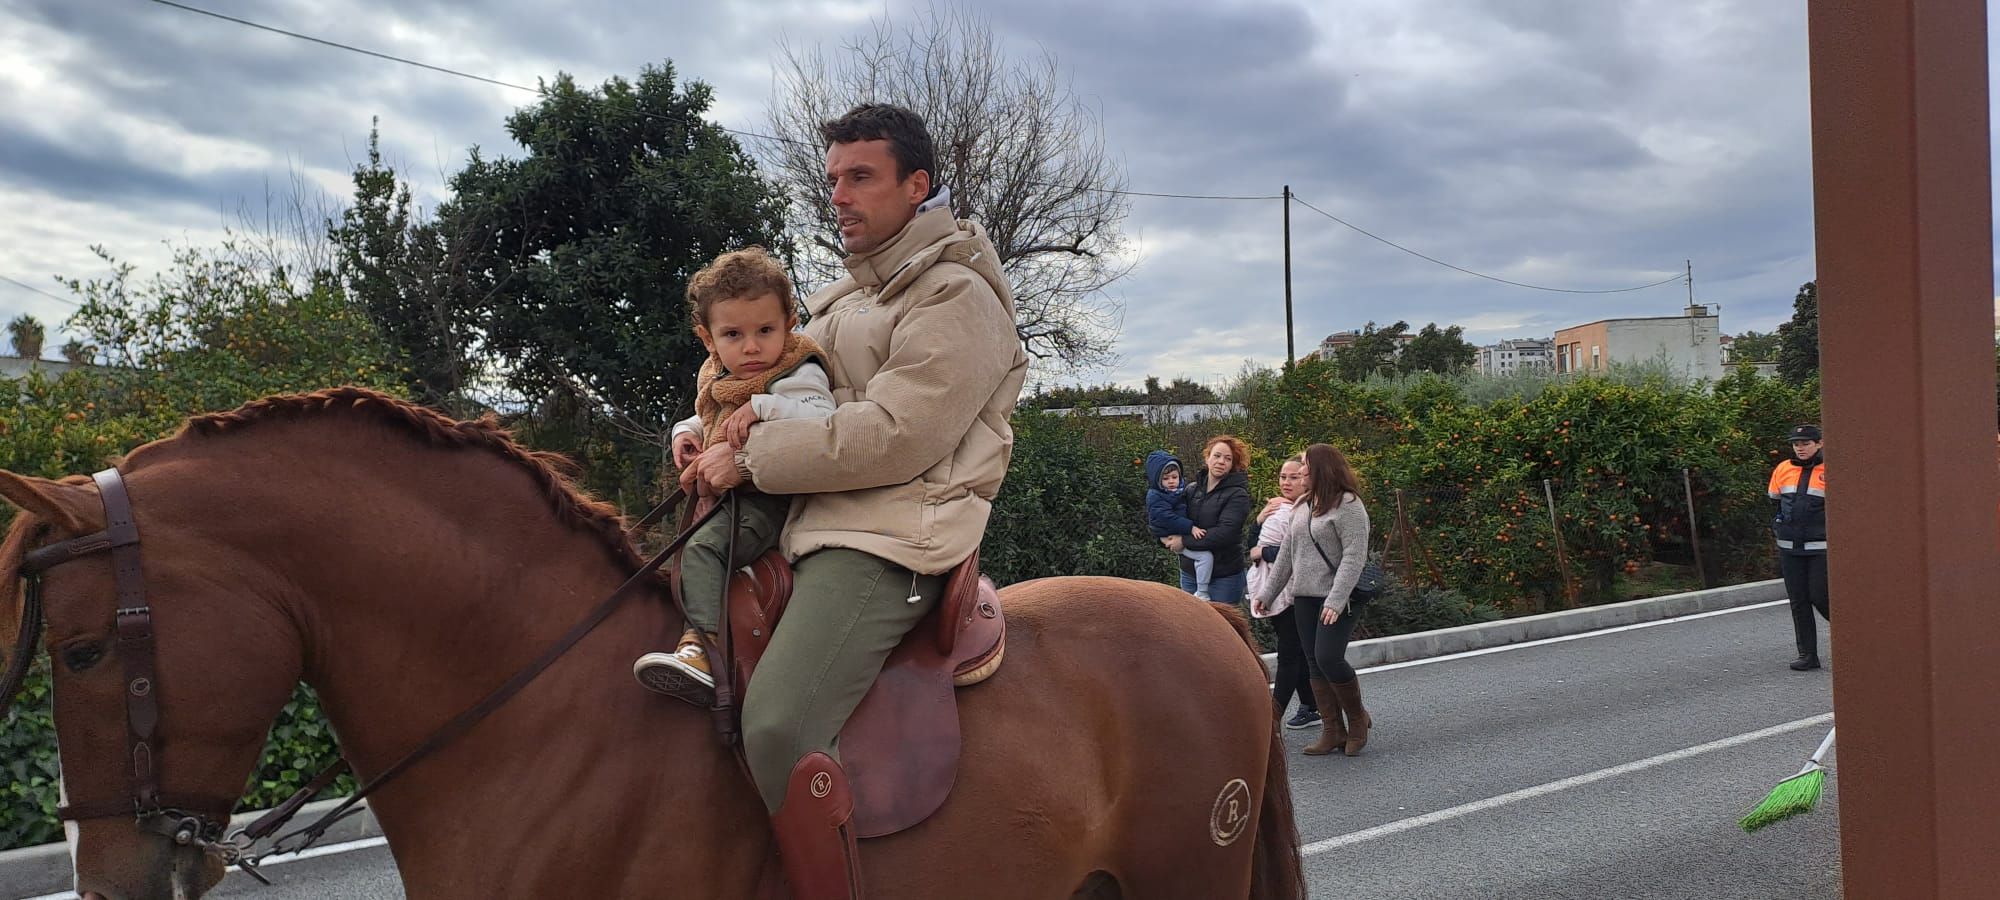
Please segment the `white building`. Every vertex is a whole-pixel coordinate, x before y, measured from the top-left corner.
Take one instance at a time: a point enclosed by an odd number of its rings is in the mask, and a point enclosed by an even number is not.
[[[1550,339],[1517,339],[1502,341],[1498,344],[1482,347],[1476,364],[1478,371],[1487,376],[1502,376],[1524,371],[1551,372],[1555,366],[1555,342]]]
[[[0,380],[23,380],[33,371],[40,370],[47,379],[53,380],[72,368],[77,368],[74,364],[62,360],[32,359],[11,355],[0,354]]]
[[[1662,361],[1679,374],[1692,379],[1720,380],[1726,373],[1722,363],[1719,317],[1711,314],[1706,306],[1687,306],[1684,316],[1610,319],[1557,330],[1554,340],[1557,372],[1564,373],[1604,372],[1614,363],[1636,364]]]

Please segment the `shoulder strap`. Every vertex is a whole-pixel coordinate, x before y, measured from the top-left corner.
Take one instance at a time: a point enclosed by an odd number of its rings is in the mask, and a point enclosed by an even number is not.
[[[1338,566],[1328,556],[1311,530],[1312,518],[1309,506],[1305,524],[1305,530],[1308,537],[1330,571],[1337,572]]]

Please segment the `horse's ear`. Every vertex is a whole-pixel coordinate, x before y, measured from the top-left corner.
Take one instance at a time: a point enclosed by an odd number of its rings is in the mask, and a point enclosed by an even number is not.
[[[74,534],[84,534],[103,528],[103,516],[100,502],[94,486],[83,484],[72,484],[19,475],[0,468],[0,497],[62,530]]]

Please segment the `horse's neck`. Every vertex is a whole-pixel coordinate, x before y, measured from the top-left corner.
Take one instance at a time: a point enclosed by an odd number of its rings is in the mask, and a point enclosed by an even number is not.
[[[630,678],[630,663],[642,652],[670,647],[678,628],[660,589],[635,590],[614,614],[512,699],[451,744],[409,769],[371,800],[408,881],[447,871],[458,885],[440,892],[458,895],[466,884],[463,862],[506,848],[548,843],[550,826],[623,837],[600,844],[616,860],[603,878],[634,866],[716,868],[713,845],[652,825],[685,812],[707,832],[753,848],[761,846],[762,808],[715,737],[706,713],[645,691]],[[627,577],[598,539],[534,509],[507,509],[488,495],[465,509],[450,499],[398,509],[370,509],[364,520],[332,521],[321,547],[376,547],[374,553],[329,565],[323,584],[309,587],[309,674],[358,773],[371,779],[537,658]],[[579,855],[546,859],[541,875],[524,867],[547,854],[510,859],[510,878],[574,877]],[[392,534],[386,523],[413,523],[407,534]],[[626,878],[657,878],[658,871],[624,872]]]

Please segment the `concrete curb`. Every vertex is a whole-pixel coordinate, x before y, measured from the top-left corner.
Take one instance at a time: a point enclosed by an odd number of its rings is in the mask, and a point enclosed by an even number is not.
[[[1356,641],[1349,645],[1347,661],[1357,669],[1410,661],[1683,616],[1785,599],[1782,580],[1771,580],[1508,619],[1444,629]],[[1275,653],[1262,654],[1267,665],[1275,665]]]
[[[55,843],[0,851],[0,898],[15,900],[71,890],[73,874],[68,844]],[[332,826],[320,842],[321,846],[379,836],[382,832],[364,801],[357,807],[362,811]],[[292,822],[298,826],[308,824],[340,803],[339,798],[306,804]],[[257,811],[237,814],[231,818],[230,829],[245,827],[263,813]],[[231,880],[248,877],[232,873]]]

